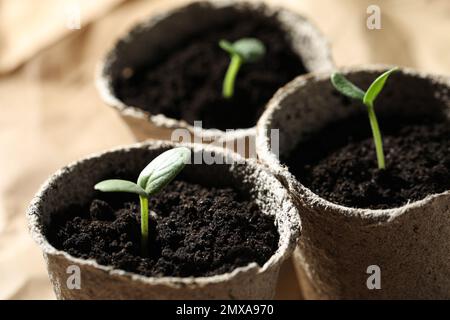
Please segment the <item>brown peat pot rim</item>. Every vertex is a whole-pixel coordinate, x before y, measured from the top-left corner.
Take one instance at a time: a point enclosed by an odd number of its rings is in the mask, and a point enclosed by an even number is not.
[[[244,159],[236,154],[221,148],[197,144],[183,144],[160,141],[149,141],[121,146],[91,155],[68,165],[58,170],[45,181],[30,203],[26,213],[30,232],[33,239],[39,246],[45,255],[54,256],[61,256],[68,261],[81,266],[88,266],[105,271],[112,276],[119,276],[145,284],[154,285],[162,285],[169,288],[200,288],[206,285],[221,283],[232,279],[243,274],[249,275],[263,273],[279,265],[289,257],[296,245],[301,229],[301,223],[298,213],[283,187],[278,180],[254,160]],[[230,272],[212,276],[200,277],[148,277],[131,272],[99,264],[93,259],[84,259],[75,257],[62,250],[57,249],[51,245],[44,234],[43,224],[40,220],[43,202],[53,190],[55,186],[64,176],[78,166],[88,161],[99,160],[106,155],[118,154],[143,148],[154,150],[171,148],[176,146],[185,146],[189,148],[195,153],[207,151],[222,154],[228,159],[239,160],[252,169],[252,173],[264,173],[264,179],[279,185],[275,193],[283,197],[286,210],[282,213],[287,219],[275,219],[280,237],[277,250],[261,268],[255,261],[243,267],[238,267]]]
[[[285,7],[276,6],[257,1],[241,1],[237,2],[228,0],[196,0],[196,1],[176,7],[165,12],[152,16],[137,23],[118,39],[101,61],[96,65],[95,80],[96,86],[104,102],[125,117],[152,123],[158,127],[168,129],[186,129],[190,132],[207,141],[226,141],[238,139],[247,136],[254,136],[256,130],[255,126],[248,128],[234,128],[234,132],[226,132],[222,130],[213,128],[197,128],[182,119],[178,120],[161,114],[154,114],[135,106],[127,105],[115,95],[112,83],[111,69],[118,58],[117,47],[121,45],[127,45],[133,42],[137,34],[153,28],[166,19],[176,14],[180,14],[192,7],[202,6],[211,10],[232,7],[238,9],[262,9],[268,13],[279,12],[282,24],[293,38],[294,49],[302,59],[306,69],[310,72],[332,70],[334,66],[328,41],[310,20],[295,12]],[[295,34],[298,28],[299,24],[302,32],[306,31],[309,47],[307,48],[298,47],[297,41],[299,36]]]
[[[269,138],[266,133],[270,131],[273,115],[281,108],[281,102],[295,92],[301,90],[308,83],[312,81],[316,82],[329,81],[331,72],[320,72],[303,75],[296,78],[283,87],[279,89],[267,105],[266,109],[258,122],[256,132],[256,148],[258,156],[261,162],[265,164],[290,192],[293,198],[307,206],[317,209],[319,212],[324,210],[329,214],[336,214],[359,219],[363,225],[369,225],[373,223],[389,222],[406,213],[411,209],[425,207],[431,203],[440,199],[448,198],[450,203],[450,190],[435,194],[431,194],[420,200],[410,202],[402,206],[385,209],[374,209],[349,207],[331,202],[318,195],[302,184],[289,170],[270,150],[270,145]],[[446,86],[450,88],[450,80],[449,76],[431,74],[417,71],[413,69],[401,67],[398,72],[405,75],[419,78]],[[346,75],[358,72],[372,72],[381,73],[394,66],[379,64],[371,65],[344,67],[338,69],[342,74]],[[450,117],[450,102],[446,114]],[[293,189],[300,194],[302,199],[299,199],[299,195],[294,194]]]

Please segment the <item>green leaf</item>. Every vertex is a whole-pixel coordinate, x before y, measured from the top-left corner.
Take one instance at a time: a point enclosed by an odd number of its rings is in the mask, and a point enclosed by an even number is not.
[[[140,174],[137,182],[140,187],[144,189],[149,196],[158,192],[168,184],[184,167],[189,160],[192,152],[187,148],[183,147],[179,147],[167,151],[161,154],[148,164]]]
[[[147,194],[143,188],[142,188],[138,185],[130,181],[117,179],[112,179],[108,180],[105,180],[98,183],[94,186],[94,189],[104,192],[123,192],[134,193],[143,196],[147,197]]]
[[[266,49],[263,43],[259,40],[255,38],[242,38],[232,43],[226,40],[222,40],[219,42],[219,46],[226,51],[231,55],[237,55],[242,58],[243,62],[255,62],[261,59],[266,53]]]
[[[369,105],[373,105],[374,102],[377,97],[383,88],[388,77],[394,72],[398,70],[398,69],[399,68],[395,67],[385,72],[376,79],[370,86],[366,92],[363,99],[364,104]]]
[[[363,101],[364,97],[365,94],[363,90],[356,86],[352,83],[340,73],[333,73],[331,76],[331,81],[333,85],[339,92],[348,97],[362,101]]]
[[[224,50],[230,54],[230,55],[237,54],[237,52],[235,51],[232,43],[226,40],[220,40],[219,42],[219,46]]]
[[[233,43],[233,48],[236,53],[242,57],[245,62],[252,62],[250,63],[256,62],[262,58],[266,54],[266,49],[263,43],[259,40],[255,38],[243,38],[238,40]]]

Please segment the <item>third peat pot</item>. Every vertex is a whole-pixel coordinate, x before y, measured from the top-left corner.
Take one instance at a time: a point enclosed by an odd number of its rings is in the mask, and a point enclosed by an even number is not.
[[[389,77],[375,102],[375,109],[382,137],[386,165],[384,169],[379,169],[366,105],[359,100],[348,98],[336,90],[330,80],[332,74],[324,73],[300,76],[280,90],[269,103],[257,126],[257,151],[261,161],[273,171],[289,191],[298,207],[302,220],[302,235],[294,255],[296,269],[306,298],[330,299],[375,298],[402,299],[450,299],[450,119],[450,82],[449,78],[419,73],[408,69],[399,69]],[[363,93],[375,79],[388,69],[380,66],[342,70],[342,75],[361,89],[354,96],[362,98]],[[270,129],[279,129],[279,157],[271,150]]]

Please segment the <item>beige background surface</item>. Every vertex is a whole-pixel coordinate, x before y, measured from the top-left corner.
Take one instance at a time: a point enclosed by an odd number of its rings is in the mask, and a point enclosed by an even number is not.
[[[186,0],[103,0],[99,1],[77,0],[30,0],[24,1],[0,0],[0,239],[0,299],[54,299],[41,254],[28,235],[24,213],[30,200],[42,182],[59,167],[90,153],[133,142],[133,137],[115,112],[107,108],[100,100],[93,84],[94,69],[97,62],[116,38],[138,20],[184,2]],[[328,38],[332,46],[334,58],[338,65],[351,65],[367,63],[386,63],[407,66],[434,73],[450,74],[450,0],[273,0],[268,2],[291,7],[313,20]],[[300,298],[289,263],[283,271],[278,292],[278,298]],[[382,30],[370,30],[366,29],[367,7],[371,4],[379,5],[382,13]],[[66,7],[78,2],[81,9],[81,30],[71,30],[66,27]]]

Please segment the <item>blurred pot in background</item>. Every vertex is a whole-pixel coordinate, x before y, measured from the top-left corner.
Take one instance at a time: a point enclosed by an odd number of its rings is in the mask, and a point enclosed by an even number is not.
[[[174,129],[182,128],[198,136],[201,142],[222,145],[229,141],[244,140],[253,147],[255,125],[267,102],[277,89],[298,75],[312,71],[330,70],[334,67],[327,42],[320,33],[307,19],[289,10],[248,2],[212,1],[199,1],[155,17],[139,24],[117,42],[101,63],[98,70],[97,85],[103,100],[121,114],[139,141],[156,135],[169,140]],[[227,53],[219,47],[218,42],[222,39],[233,41],[245,37],[253,37],[263,41],[267,52],[260,62],[242,65],[237,77],[234,97],[230,99],[222,98],[222,84],[230,59]],[[202,121],[201,126],[194,126],[194,121]],[[226,129],[235,130],[229,133]]]

